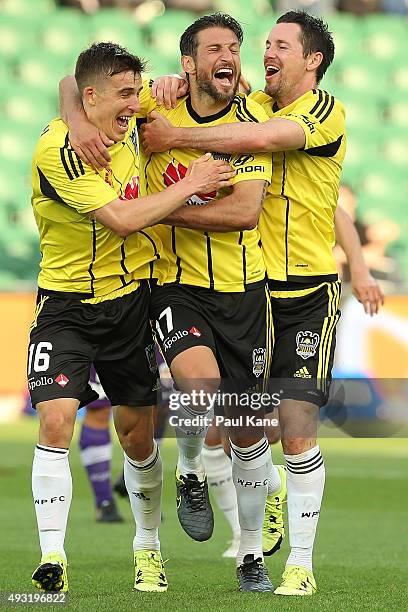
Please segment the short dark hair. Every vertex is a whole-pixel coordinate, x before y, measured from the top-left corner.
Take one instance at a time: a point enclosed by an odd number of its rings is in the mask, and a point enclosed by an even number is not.
[[[332,34],[329,30],[327,25],[322,19],[310,15],[303,11],[289,11],[277,19],[277,23],[296,23],[301,27],[302,33],[302,44],[304,57],[306,57],[311,53],[319,51],[323,54],[323,59],[317,70],[317,84],[321,80],[334,58],[335,49]]]
[[[200,17],[187,28],[183,33],[180,39],[180,51],[182,55],[186,55],[194,57],[198,45],[197,38],[197,34],[201,31],[210,28],[218,27],[228,29],[234,32],[237,37],[240,47],[243,41],[243,31],[241,25],[231,16],[224,13],[218,12],[213,14]]]
[[[146,69],[146,62],[140,58],[134,55],[124,48],[112,42],[102,42],[93,44],[88,48],[81,52],[77,60],[75,70],[75,76],[80,94],[82,95],[84,88],[96,79],[102,77],[106,78],[127,71],[131,71],[136,74],[140,74]]]

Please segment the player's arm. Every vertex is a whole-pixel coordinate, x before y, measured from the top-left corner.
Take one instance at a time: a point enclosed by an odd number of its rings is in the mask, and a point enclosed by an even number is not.
[[[267,182],[263,180],[252,180],[239,182],[234,186],[231,194],[202,206],[183,206],[164,219],[164,223],[175,226],[206,231],[228,232],[254,229],[257,225],[267,187]]]
[[[109,165],[111,158],[107,147],[111,146],[115,143],[88,120],[84,110],[82,102],[74,76],[68,75],[61,80],[59,86],[59,91],[60,113],[62,119],[69,128],[69,140],[74,150],[83,161],[96,169],[100,169]]]
[[[261,123],[235,123],[203,128],[183,128],[172,126],[158,111],[154,111],[149,114],[149,122],[142,127],[142,140],[143,146],[147,153],[162,151],[172,148],[190,148],[207,150],[208,149],[222,153],[269,152],[285,150],[300,149],[304,147],[306,142],[305,131],[298,123],[282,118],[273,118]]]
[[[355,296],[362,304],[366,313],[372,316],[377,313],[384,302],[384,296],[378,283],[372,276],[364,259],[360,240],[355,227],[350,217],[347,213],[341,206],[337,206],[335,216],[335,225],[336,241],[343,250],[346,256],[350,271],[352,289]]]
[[[228,186],[235,173],[225,161],[213,159],[209,152],[190,164],[185,177],[180,181],[159,193],[131,200],[124,201],[118,198],[105,205],[91,212],[91,217],[119,235],[123,237],[147,227],[154,225],[161,221],[176,209],[183,205],[190,197],[196,193],[215,190]]]

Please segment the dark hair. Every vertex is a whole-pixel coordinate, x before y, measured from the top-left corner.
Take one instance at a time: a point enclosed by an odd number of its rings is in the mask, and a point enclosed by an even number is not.
[[[218,12],[213,14],[200,17],[185,30],[180,39],[180,51],[182,55],[186,55],[194,57],[198,43],[197,42],[197,34],[201,31],[210,28],[218,27],[228,29],[234,32],[237,37],[240,47],[243,41],[243,31],[241,25],[230,15]]]
[[[303,11],[290,11],[278,18],[276,23],[296,23],[301,27],[302,33],[302,38],[303,54],[305,58],[311,53],[319,51],[323,54],[323,59],[316,74],[318,84],[333,60],[335,49],[331,31],[330,33],[328,26],[322,19],[310,15]]]
[[[126,49],[112,42],[102,42],[92,44],[89,48],[81,52],[77,60],[75,70],[75,76],[80,94],[82,95],[84,88],[96,79],[102,77],[106,78],[127,71],[131,71],[136,74],[140,74],[146,69],[146,62],[140,58],[132,54]]]

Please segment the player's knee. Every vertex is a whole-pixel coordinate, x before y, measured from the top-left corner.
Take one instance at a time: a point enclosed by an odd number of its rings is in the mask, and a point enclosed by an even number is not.
[[[68,415],[61,411],[55,410],[49,410],[40,416],[40,442],[48,446],[60,447],[64,448],[69,446],[71,440],[74,423],[74,418],[70,415]]]
[[[133,422],[118,428],[118,435],[120,443],[125,453],[132,459],[140,461],[148,457],[153,452],[153,442],[154,428],[152,415],[147,413],[141,413]]]

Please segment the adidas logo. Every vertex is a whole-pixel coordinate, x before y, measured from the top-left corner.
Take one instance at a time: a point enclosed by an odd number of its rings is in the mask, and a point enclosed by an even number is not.
[[[302,367],[294,373],[294,377],[305,378],[310,378],[312,377],[308,371],[307,367]]]

